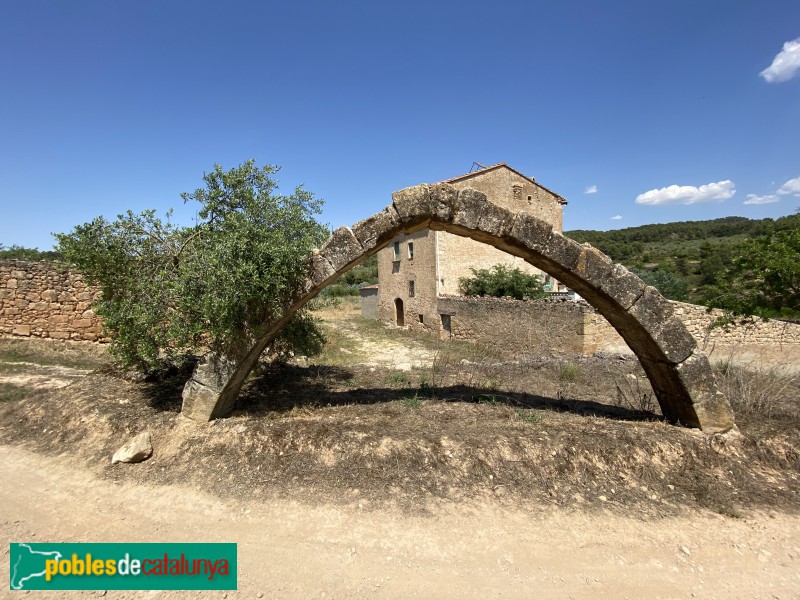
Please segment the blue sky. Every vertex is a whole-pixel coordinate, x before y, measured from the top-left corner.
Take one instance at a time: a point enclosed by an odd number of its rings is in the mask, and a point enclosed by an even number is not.
[[[739,215],[755,218],[791,214],[800,204],[800,2],[725,0],[598,2],[235,2],[9,0],[3,3],[0,42],[0,243],[50,248],[52,232],[65,231],[100,214],[111,217],[126,210],[176,207],[179,219],[189,220],[194,210],[182,206],[179,194],[200,187],[202,174],[216,163],[228,168],[249,159],[284,166],[278,178],[286,194],[299,182],[327,201],[323,219],[332,226],[350,224],[383,208],[394,190],[417,183],[439,181],[467,172],[474,161],[486,164],[505,162],[569,199],[564,228],[615,228],[650,223]]]

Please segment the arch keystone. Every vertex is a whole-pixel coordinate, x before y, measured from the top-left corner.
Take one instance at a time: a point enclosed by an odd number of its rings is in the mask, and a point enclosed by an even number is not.
[[[392,194],[393,205],[397,212],[400,222],[404,227],[415,226],[428,221],[433,213],[433,209],[431,201],[430,187],[427,183],[421,185],[413,186],[397,191]]]
[[[457,202],[458,194],[458,190],[450,184],[439,183],[430,185],[429,189],[431,206],[431,216],[440,222],[451,222]]]

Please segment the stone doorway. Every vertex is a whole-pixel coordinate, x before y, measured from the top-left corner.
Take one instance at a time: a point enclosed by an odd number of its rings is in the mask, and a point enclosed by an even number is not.
[[[405,325],[404,320],[404,304],[401,298],[395,298],[395,321],[397,326],[402,327]]]

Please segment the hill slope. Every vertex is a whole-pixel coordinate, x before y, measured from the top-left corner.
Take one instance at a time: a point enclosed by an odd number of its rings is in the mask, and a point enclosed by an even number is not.
[[[589,243],[603,251],[615,261],[635,270],[648,280],[648,272],[652,273],[650,284],[656,285],[667,297],[703,304],[709,286],[715,283],[720,272],[729,267],[735,246],[743,240],[790,228],[794,216],[789,216],[776,219],[767,218],[756,220],[740,217],[727,217],[704,221],[689,221],[660,224],[653,224],[608,231],[586,230],[573,230],[563,232],[569,237],[583,243]]]

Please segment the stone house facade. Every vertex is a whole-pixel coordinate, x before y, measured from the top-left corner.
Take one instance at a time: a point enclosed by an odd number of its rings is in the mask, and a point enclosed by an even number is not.
[[[378,252],[378,319],[398,325],[436,333],[448,338],[452,330],[451,315],[440,310],[439,301],[441,297],[459,295],[459,279],[472,276],[472,269],[488,269],[496,265],[503,265],[541,276],[547,290],[559,291],[558,282],[523,260],[488,245],[443,231],[424,230],[411,234],[398,236],[389,245]],[[523,211],[551,223],[555,231],[562,232],[563,208],[567,203],[565,199],[504,163],[501,163],[444,181],[459,189],[471,188],[484,193],[495,203],[514,212]]]

